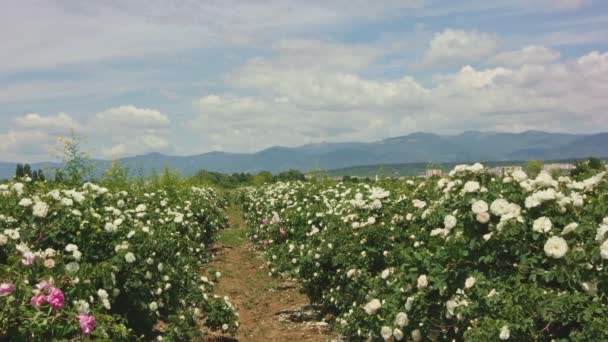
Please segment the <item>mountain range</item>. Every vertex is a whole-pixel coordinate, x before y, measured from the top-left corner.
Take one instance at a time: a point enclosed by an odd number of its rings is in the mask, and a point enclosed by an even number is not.
[[[166,166],[179,170],[186,175],[190,175],[201,169],[225,173],[240,172],[248,172],[253,173],[264,170],[278,172],[289,169],[297,169],[303,171],[317,171],[378,164],[427,163],[442,163],[488,161],[577,159],[592,156],[602,158],[608,158],[608,132],[593,134],[574,134],[531,131],[515,133],[469,131],[451,136],[420,132],[371,142],[316,143],[295,147],[274,146],[255,153],[240,153],[212,152],[189,156],[173,156],[156,153],[152,153],[119,159],[119,163],[130,168],[134,174],[160,171]],[[14,173],[16,162],[0,162],[0,178],[10,178]],[[60,165],[56,163],[31,163],[32,169],[54,168]],[[98,172],[106,169],[111,162],[106,160],[96,160]]]

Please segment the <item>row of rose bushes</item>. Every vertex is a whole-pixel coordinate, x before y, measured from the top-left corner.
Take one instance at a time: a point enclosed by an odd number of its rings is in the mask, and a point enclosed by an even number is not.
[[[603,171],[587,179],[555,178],[544,172],[533,178],[520,171],[501,177],[489,174],[481,164],[457,166],[448,176],[442,178],[377,181],[370,186],[339,183],[281,183],[241,192],[240,201],[250,226],[250,237],[265,253],[271,273],[300,280],[311,301],[336,317],[334,328],[349,340],[468,340],[481,341],[504,340],[564,340],[598,341],[608,339],[608,262],[608,178]]]
[[[213,295],[213,281],[201,275],[201,269],[210,257],[207,247],[218,229],[225,225],[225,199],[212,189],[191,187],[181,183],[166,186],[133,184],[122,190],[111,191],[99,185],[87,183],[77,188],[66,188],[60,185],[38,182],[34,184],[23,180],[0,185],[0,340],[38,340],[73,339],[81,337],[111,340],[157,339],[190,340],[204,331],[219,330],[225,333],[234,333],[238,327],[237,317],[228,299]]]

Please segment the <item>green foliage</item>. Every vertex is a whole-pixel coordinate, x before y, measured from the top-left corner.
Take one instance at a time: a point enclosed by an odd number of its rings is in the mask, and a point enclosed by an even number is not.
[[[334,327],[349,341],[391,340],[403,333],[405,341],[421,335],[423,340],[460,341],[495,341],[508,338],[517,341],[555,340],[602,341],[608,339],[607,261],[608,257],[608,180],[604,171],[580,181],[564,177],[555,180],[543,170],[533,179],[519,170],[503,178],[486,173],[481,165],[457,166],[449,176],[428,180],[416,178],[402,181],[384,180],[363,184],[340,182],[279,183],[241,191],[238,198],[248,221],[250,238],[266,255],[271,272],[275,275],[298,279],[312,302],[336,316]]]
[[[58,158],[62,160],[62,169],[55,170],[55,181],[73,185],[81,184],[83,181],[92,179],[95,166],[89,154],[83,151],[82,146],[87,142],[83,136],[77,135],[73,129],[72,129],[69,137],[60,137],[59,142],[61,146],[56,153]]]
[[[189,179],[194,184],[201,184],[215,186],[226,189],[233,189],[247,186],[258,185],[280,181],[286,181],[305,180],[304,174],[297,170],[290,170],[279,173],[275,176],[267,171],[263,171],[255,175],[248,173],[240,173],[226,174],[201,170]]]
[[[107,180],[115,189],[88,183],[75,187],[54,183],[14,183],[0,184],[0,284],[14,284],[15,290],[8,294],[0,293],[0,340],[67,340],[86,339],[75,316],[81,311],[95,316],[96,326],[89,338],[107,341],[152,340],[161,334],[156,326],[162,321],[168,340],[189,340],[199,335],[201,327],[235,333],[237,325],[235,312],[230,302],[213,297],[213,284],[200,276],[199,270],[210,258],[209,246],[220,228],[226,224],[224,196],[209,188],[192,187],[177,174],[167,170],[151,182],[122,184],[121,168],[114,168]],[[39,289],[44,280],[62,291],[65,299],[62,306],[54,309],[46,301],[38,308],[29,302],[36,291],[42,291],[43,296],[50,296],[47,290]]]
[[[24,168],[23,164],[20,164],[20,163],[16,165],[15,177],[19,179],[24,177],[25,175]]]
[[[604,170],[605,166],[603,161],[597,158],[588,158],[588,159],[581,161],[575,163],[576,168],[571,171],[571,176],[577,179],[580,179],[588,177],[602,170]]]
[[[253,184],[258,186],[261,185],[274,182],[273,181],[273,175],[268,171],[262,171],[253,176]]]
[[[532,177],[536,177],[543,169],[544,162],[535,160],[530,160],[525,163],[523,167],[524,171]]]
[[[129,183],[129,171],[128,167],[120,165],[114,160],[103,174],[101,178],[101,184],[110,189],[119,189],[127,187]]]

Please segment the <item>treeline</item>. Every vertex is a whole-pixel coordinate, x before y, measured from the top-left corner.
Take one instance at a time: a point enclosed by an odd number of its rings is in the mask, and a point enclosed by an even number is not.
[[[237,173],[227,174],[203,170],[196,173],[191,179],[194,183],[200,183],[209,185],[213,185],[224,188],[231,189],[247,186],[253,186],[280,181],[288,181],[305,180],[306,178],[302,172],[294,169],[282,172],[275,175],[267,171],[262,171],[255,174],[247,173]]]
[[[32,182],[40,181],[44,181],[46,180],[45,175],[41,169],[36,170],[32,170],[31,166],[28,164],[20,164],[20,163],[16,165],[15,176],[15,177],[20,178],[28,177],[30,178]]]

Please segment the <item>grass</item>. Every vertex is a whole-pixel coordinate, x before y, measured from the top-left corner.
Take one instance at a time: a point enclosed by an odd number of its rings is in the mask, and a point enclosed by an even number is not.
[[[247,240],[246,233],[246,225],[243,218],[238,209],[238,208],[232,206],[228,208],[227,212],[229,223],[229,227],[219,231],[217,237],[217,241],[222,244],[229,247],[237,247],[242,245]]]

